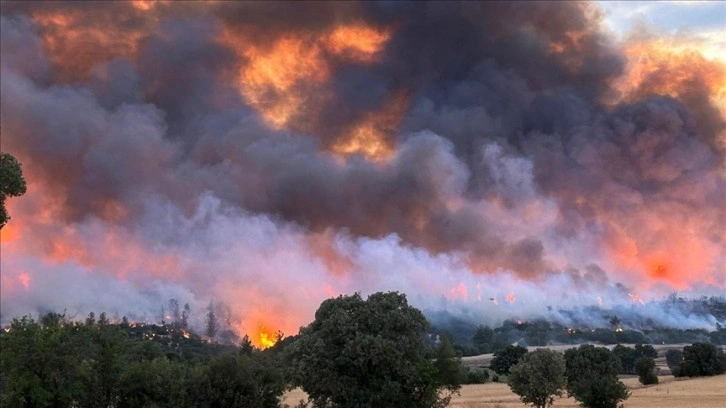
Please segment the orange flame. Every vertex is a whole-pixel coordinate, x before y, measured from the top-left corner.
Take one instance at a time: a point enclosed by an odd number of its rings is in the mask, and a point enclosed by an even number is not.
[[[321,33],[299,32],[282,35],[270,44],[259,44],[249,40],[251,33],[232,29],[226,30],[221,41],[234,49],[246,62],[240,70],[238,84],[240,92],[248,103],[258,110],[267,123],[275,129],[292,128],[305,131],[322,118],[316,118],[316,101],[329,100],[330,94],[325,88],[334,71],[336,59],[342,59],[349,63],[372,64],[390,37],[390,31],[356,23],[334,27]],[[370,158],[379,159],[389,155],[393,149],[385,136],[398,126],[404,110],[409,103],[405,94],[396,94],[379,110],[366,115],[351,126],[346,132],[331,148],[333,152],[345,155],[360,153]]]
[[[276,333],[268,330],[264,325],[260,324],[258,327],[258,333],[256,345],[263,349],[265,349],[274,346],[277,342],[277,337]]]
[[[628,293],[628,295],[633,302],[635,303],[639,303],[644,306],[644,302],[640,296],[636,294]]]
[[[722,118],[726,116],[726,66],[723,61],[704,57],[698,44],[686,41],[679,41],[672,39],[660,39],[652,41],[641,41],[628,44],[625,50],[628,61],[626,74],[617,80],[613,86],[620,92],[620,101],[630,102],[654,95],[669,96],[678,99],[691,109],[697,123],[703,123],[705,116],[709,114],[696,95],[707,94],[710,104],[720,112]],[[726,148],[726,131],[720,128],[718,136],[722,148]]]

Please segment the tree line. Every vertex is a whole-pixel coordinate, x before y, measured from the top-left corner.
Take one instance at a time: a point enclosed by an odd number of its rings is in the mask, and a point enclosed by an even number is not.
[[[280,334],[274,347],[263,350],[254,347],[246,335],[237,346],[213,342],[216,329],[214,307],[208,308],[204,338],[187,330],[184,316],[190,311],[171,302],[171,323],[148,324],[129,322],[127,318],[113,324],[103,312],[98,318],[92,313],[83,321],[71,321],[63,314],[49,313],[36,320],[28,316],[16,319],[0,332],[0,407],[285,407],[282,395],[286,389],[300,387],[309,395],[309,402],[298,402],[296,407],[444,407],[475,372],[464,368],[450,337],[431,335],[428,321],[419,310],[409,305],[403,293],[374,293],[364,300],[359,294],[328,299],[319,306],[314,321],[294,336],[285,337]],[[652,346],[638,344],[634,348],[619,346],[612,350],[585,344],[561,354],[545,349],[528,352],[525,347],[509,345],[499,350],[489,366],[528,404],[543,408],[566,392],[587,407],[614,407],[629,395],[617,374],[636,373],[644,384],[657,382]],[[713,375],[725,372],[726,360],[722,351],[710,343],[697,343],[665,356],[675,375],[685,376]]]

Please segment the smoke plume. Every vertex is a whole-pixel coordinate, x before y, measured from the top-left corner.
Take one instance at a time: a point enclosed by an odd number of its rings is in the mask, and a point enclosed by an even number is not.
[[[29,193],[7,203],[13,220],[2,230],[2,319],[63,309],[76,316],[95,311],[155,321],[170,298],[189,304],[198,325],[210,300],[225,307],[224,320],[238,335],[248,333],[256,342],[262,330],[296,333],[323,299],[343,293],[400,290],[418,307],[471,313],[486,322],[541,312],[545,306],[616,305],[639,299],[658,299],[673,291],[722,295],[726,286],[726,138],[725,71],[723,61],[705,59],[695,48],[669,46],[661,39],[635,35],[622,44],[602,29],[602,14],[595,4],[584,2],[335,3],[130,1],[126,2],[3,2],[1,17],[1,91],[2,149],[22,161]],[[650,309],[645,313],[669,324],[697,327],[714,324]]]

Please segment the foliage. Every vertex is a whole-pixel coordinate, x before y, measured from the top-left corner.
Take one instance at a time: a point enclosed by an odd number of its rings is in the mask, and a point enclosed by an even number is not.
[[[726,357],[723,351],[712,344],[706,343],[695,343],[691,345],[683,348],[683,361],[678,367],[674,375],[680,377],[712,376],[722,374],[726,371]]]
[[[480,325],[477,328],[472,338],[472,343],[478,354],[484,354],[492,352],[494,336],[494,331],[488,326],[484,326]]]
[[[619,402],[628,398],[629,394],[624,384],[618,380],[617,375],[620,370],[620,363],[617,357],[606,348],[597,348],[591,345],[583,345],[578,348],[567,350],[564,355],[566,364],[567,388],[568,394],[580,402],[584,407],[595,408],[616,408]]]
[[[613,348],[613,354],[616,355],[620,362],[621,366],[620,374],[632,374],[636,373],[635,366],[635,361],[641,357],[657,358],[657,351],[650,345],[636,344],[634,349],[632,348],[618,344]]]
[[[16,158],[9,154],[0,152],[0,229],[11,219],[5,207],[5,201],[7,197],[14,197],[22,195],[26,192],[26,183],[22,171],[22,165],[18,162]]]
[[[652,357],[638,357],[635,361],[634,365],[635,371],[639,378],[639,380],[643,385],[658,384],[659,380],[657,375],[655,361]]]
[[[284,388],[279,362],[271,357],[272,353],[256,350],[248,355],[238,355],[234,348],[204,342],[200,337],[183,331],[178,324],[163,326],[130,323],[125,318],[121,324],[112,323],[103,313],[97,321],[93,312],[85,320],[85,324],[70,322],[65,315],[50,313],[41,317],[38,322],[28,316],[13,320],[10,326],[0,332],[0,407],[150,407],[186,407],[243,406],[264,408],[277,406]],[[228,401],[238,401],[233,405],[228,405]]]
[[[666,352],[665,356],[667,365],[671,371],[672,375],[676,375],[677,370],[678,366],[682,363],[683,359],[683,354],[682,350],[671,349]]]
[[[527,352],[525,347],[509,345],[504,349],[495,353],[490,365],[491,370],[492,369],[500,375],[509,373],[511,367],[518,363]]]
[[[514,393],[520,396],[523,403],[532,405],[538,408],[543,408],[553,405],[555,395],[561,397],[566,386],[565,369],[565,360],[560,353],[547,349],[539,349],[524,355],[519,363],[511,367],[507,383]]]
[[[419,310],[408,305],[405,295],[393,292],[371,294],[366,301],[358,294],[329,299],[323,302],[315,313],[315,320],[301,331],[300,337],[289,349],[296,376],[296,382],[305,390],[316,407],[437,407],[446,405],[450,397],[460,387],[442,378],[442,365],[426,358],[427,349],[423,337],[428,325],[426,320]]]
[[[486,383],[489,378],[489,371],[485,369],[469,368],[467,374],[466,384],[481,384]]]

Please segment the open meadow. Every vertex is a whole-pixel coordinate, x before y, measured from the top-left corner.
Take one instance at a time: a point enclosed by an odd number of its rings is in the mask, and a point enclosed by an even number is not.
[[[626,408],[726,408],[726,375],[688,379],[677,379],[672,376],[659,376],[660,383],[656,385],[644,386],[639,383],[636,377],[624,378],[623,381],[632,393],[631,397],[622,404]],[[485,383],[487,384],[463,385],[460,396],[453,398],[450,406],[458,408],[520,408],[525,406],[505,383]],[[285,394],[284,403],[294,406],[301,399],[305,399],[306,395],[301,389],[295,389]],[[572,398],[555,399],[554,407],[561,408],[579,408],[579,404]]]

